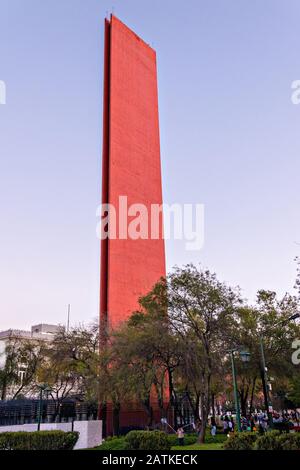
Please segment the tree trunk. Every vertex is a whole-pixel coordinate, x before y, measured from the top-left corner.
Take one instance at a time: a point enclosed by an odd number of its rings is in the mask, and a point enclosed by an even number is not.
[[[153,421],[153,409],[151,405],[151,402],[150,393],[148,399],[140,400],[143,407],[148,417],[148,421],[147,425],[148,427],[152,427]]]
[[[2,401],[6,399],[7,387],[7,381],[5,377],[3,380],[2,390],[1,397],[1,399]]]
[[[211,399],[212,415],[215,420],[215,395],[213,392],[211,395]]]
[[[253,406],[254,394],[256,382],[257,378],[255,376],[252,383],[252,387],[250,399],[250,414],[252,414],[253,410]]]
[[[242,416],[247,416],[247,402],[248,394],[246,393],[242,393],[240,394],[241,408]]]
[[[205,441],[205,435],[208,417],[209,403],[209,398],[203,395],[201,398],[201,427],[198,440],[199,443],[204,443]]]
[[[115,436],[119,436],[120,430],[120,403],[115,403],[113,406],[113,435]]]

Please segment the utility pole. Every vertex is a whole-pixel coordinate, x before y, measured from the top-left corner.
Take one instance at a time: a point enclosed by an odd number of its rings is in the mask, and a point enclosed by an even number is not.
[[[70,310],[71,306],[72,305],[68,304],[68,308],[67,321],[67,332],[69,332],[70,320]]]
[[[232,369],[233,381],[234,390],[234,394],[236,413],[236,418],[238,430],[238,432],[241,432],[241,425],[240,408],[238,394],[237,383],[236,370],[234,356],[234,349],[230,351]]]
[[[261,363],[261,374],[263,389],[264,398],[266,411],[267,412],[269,425],[272,430],[273,427],[272,404],[270,398],[267,371],[265,359],[264,348],[263,338],[261,334],[260,336],[260,341]]]
[[[42,411],[43,401],[42,403],[43,395],[43,390],[44,390],[43,386],[40,386],[39,401],[38,416],[37,431],[40,431],[42,416]]]

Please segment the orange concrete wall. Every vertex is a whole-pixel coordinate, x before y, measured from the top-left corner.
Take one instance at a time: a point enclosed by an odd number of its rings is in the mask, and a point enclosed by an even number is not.
[[[104,102],[103,176],[102,202],[108,202],[118,207],[119,195],[128,196],[128,205],[135,203],[143,203],[150,209],[151,203],[162,204],[162,196],[157,79],[156,55],[154,50],[113,15],[110,21],[106,21]],[[165,276],[165,256],[164,241],[161,234],[159,240],[130,240],[110,240],[106,243],[102,241],[100,309],[102,328],[106,320],[109,326],[114,327],[127,318],[138,306],[138,297],[148,292],[161,276]]]

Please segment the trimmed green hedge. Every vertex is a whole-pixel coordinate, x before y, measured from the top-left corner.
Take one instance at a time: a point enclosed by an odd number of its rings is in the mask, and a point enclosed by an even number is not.
[[[79,432],[50,431],[40,431],[38,432],[6,432],[0,433],[0,450],[72,450],[77,442],[79,436]]]
[[[258,438],[255,445],[255,450],[300,450],[300,433],[286,433],[282,434],[278,431],[274,430],[276,431],[268,432]]]
[[[184,445],[191,445],[196,443],[197,441],[197,435],[195,434],[186,434],[184,438]],[[168,440],[171,446],[171,447],[179,445],[178,444],[178,438],[176,434],[169,434],[168,436]]]
[[[280,450],[280,445],[279,440],[280,432],[277,430],[273,430],[275,431],[266,432],[260,436],[258,438],[255,444],[254,448],[257,450]]]
[[[224,444],[224,449],[229,450],[300,450],[300,433],[286,433],[282,434],[277,430],[273,430],[260,435],[258,433],[246,432],[238,433],[231,436],[228,439]]]
[[[120,437],[115,436],[106,438],[105,441],[96,449],[103,450],[124,450],[128,449],[125,435]],[[205,443],[221,443],[227,440],[227,436],[223,433],[219,433],[213,438],[208,430],[205,437]],[[198,437],[196,433],[186,434],[184,438],[184,446],[192,445],[197,443]],[[178,438],[176,434],[167,434],[167,437],[170,447],[178,446]],[[146,432],[144,431],[129,431],[135,433]],[[158,431],[151,431],[151,437],[153,433]]]
[[[208,429],[205,436],[205,442],[206,444],[215,443],[222,443],[227,440],[227,435],[223,433],[218,433],[213,437]],[[198,437],[196,433],[192,433],[194,434],[185,434],[184,441],[184,446],[196,444],[198,440]],[[178,439],[176,434],[171,434],[167,436],[172,447],[178,445]]]
[[[258,434],[253,432],[241,432],[243,433],[239,433],[231,435],[224,444],[224,449],[229,450],[252,450],[254,444],[258,437]]]
[[[126,448],[125,440],[125,436],[120,437],[114,436],[113,437],[109,437],[105,438],[105,441],[99,446],[95,449],[104,450],[125,450]]]
[[[300,450],[300,433],[290,433],[286,434],[283,434],[278,437],[279,444],[280,448],[280,450]]]
[[[125,439],[126,449],[131,450],[171,450],[171,445],[168,438],[167,434],[161,431],[131,431],[126,435]]]

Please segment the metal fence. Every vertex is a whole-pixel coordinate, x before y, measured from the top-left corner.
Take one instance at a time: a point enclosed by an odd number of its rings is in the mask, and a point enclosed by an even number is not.
[[[53,400],[43,400],[41,403],[41,422],[45,423],[62,422],[67,422],[97,419],[97,415],[98,411],[97,404],[93,403],[81,402],[69,399],[62,402],[63,403],[58,403]],[[0,426],[13,425],[32,424],[37,422],[40,411],[40,404],[39,400],[34,399],[30,400],[22,400],[0,401]]]

